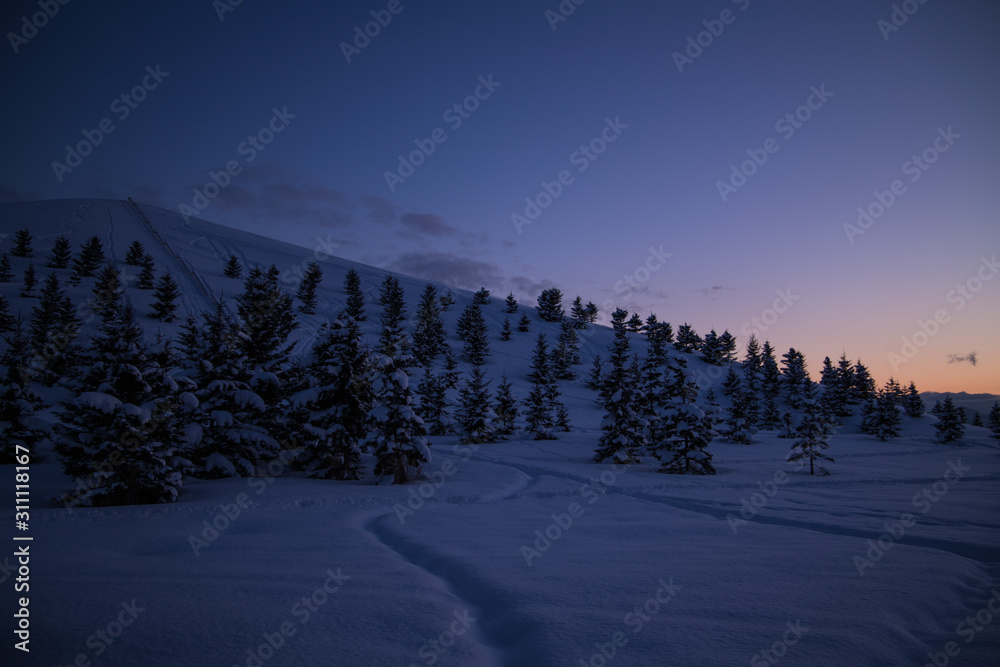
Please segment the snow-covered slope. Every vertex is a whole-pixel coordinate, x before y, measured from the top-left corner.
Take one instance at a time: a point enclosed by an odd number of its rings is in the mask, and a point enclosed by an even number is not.
[[[186,482],[178,502],[170,505],[66,510],[50,500],[72,486],[53,457],[31,466],[31,535],[30,605],[31,654],[12,649],[14,602],[5,594],[3,664],[244,666],[357,665],[805,665],[812,667],[852,665],[994,664],[1000,649],[1000,594],[1000,516],[1000,449],[985,429],[969,428],[960,444],[935,443],[932,417],[904,418],[903,436],[885,443],[860,433],[854,418],[831,440],[832,476],[815,478],[783,462],[790,443],[764,431],[749,447],[713,441],[717,477],[666,476],[651,461],[627,468],[591,462],[602,415],[582,380],[595,353],[606,356],[612,333],[599,326],[584,333],[578,381],[560,383],[574,429],[556,441],[515,440],[477,446],[459,445],[457,437],[431,437],[433,456],[423,483],[395,486],[305,479],[276,462],[262,478]],[[350,267],[360,272],[368,303],[367,333],[373,336],[378,320],[377,290],[385,271],[332,257],[330,245],[305,249],[142,205],[149,227],[126,201],[70,200],[0,205],[0,233],[31,228],[40,281],[50,240],[66,233],[75,248],[97,234],[119,262],[134,239],[177,277],[184,293],[181,316],[212,307],[215,296],[235,297],[242,283],[221,274],[227,256],[280,269],[291,291],[307,260],[321,260],[324,276],[317,315],[304,318],[297,334],[303,350],[324,320],[344,306],[343,276]],[[491,332],[488,371],[494,379],[506,371],[519,398],[527,395],[528,360],[538,331],[554,340],[559,328],[532,315],[532,331],[502,342],[503,294],[483,309]],[[689,355],[690,368],[710,386],[719,386],[723,372]],[[473,296],[454,289],[457,302],[444,316],[456,352],[455,320]],[[16,581],[16,557],[0,556],[0,577],[7,592]],[[3,484],[4,534],[12,535],[13,482]],[[0,289],[26,316],[34,299],[17,297],[18,278]],[[425,281],[401,277],[411,314]],[[146,331],[174,334],[177,326],[142,317]],[[139,314],[148,313],[150,294],[128,287]],[[91,280],[69,292],[80,303],[90,297]],[[17,277],[30,260],[11,258]],[[676,325],[683,314],[658,313]]]

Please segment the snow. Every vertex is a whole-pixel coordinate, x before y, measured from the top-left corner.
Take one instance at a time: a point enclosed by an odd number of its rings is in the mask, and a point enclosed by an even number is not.
[[[74,403],[78,405],[88,407],[109,414],[119,409],[122,405],[122,401],[111,395],[100,392],[83,392],[74,399]]]
[[[140,424],[145,424],[151,419],[151,412],[149,409],[131,404],[126,403],[121,405],[121,410],[123,413],[137,418]]]
[[[233,415],[229,411],[217,410],[213,410],[210,414],[210,419],[220,427],[229,427],[233,425],[234,421]]]
[[[259,395],[252,391],[248,390],[238,390],[233,393],[233,400],[238,404],[243,407],[249,406],[262,411],[266,408],[263,400]]]

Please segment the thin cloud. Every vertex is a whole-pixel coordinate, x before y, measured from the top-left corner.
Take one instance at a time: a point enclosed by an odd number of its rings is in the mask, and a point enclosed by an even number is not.
[[[971,352],[967,355],[949,354],[948,364],[969,362],[974,368],[978,362],[978,352]]]

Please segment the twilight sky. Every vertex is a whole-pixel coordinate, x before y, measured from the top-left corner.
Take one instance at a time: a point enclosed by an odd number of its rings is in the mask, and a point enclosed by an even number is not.
[[[752,329],[781,351],[803,349],[815,380],[825,355],[861,357],[881,384],[891,375],[926,390],[1000,393],[1000,265],[1000,122],[1000,5],[991,0],[937,0],[816,2],[745,0],[701,2],[511,0],[501,3],[405,0],[264,3],[203,0],[68,2],[37,31],[23,22],[40,11],[38,1],[12,0],[0,12],[3,29],[0,200],[127,196],[199,217],[304,245],[338,243],[341,256],[462,287],[514,292],[528,302],[549,284],[607,308],[617,305],[671,321],[736,333],[741,349]],[[85,158],[66,154],[81,143]]]

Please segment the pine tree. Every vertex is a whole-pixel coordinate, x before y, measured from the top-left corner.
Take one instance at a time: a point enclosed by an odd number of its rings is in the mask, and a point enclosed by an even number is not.
[[[411,364],[409,339],[403,328],[405,313],[404,295],[397,279],[390,275],[384,279],[380,293],[383,310],[381,320],[382,327],[377,352],[374,388],[375,404],[369,416],[373,425],[366,442],[373,448],[376,459],[375,473],[377,477],[393,476],[394,483],[406,483],[419,473],[420,465],[431,460],[426,441],[424,424],[414,410],[411,390],[405,369]]]
[[[239,259],[236,255],[230,255],[224,267],[223,275],[229,278],[238,279],[242,277],[242,266]]]
[[[979,411],[975,411],[972,419],[970,423],[971,426],[978,427],[982,428],[984,425],[982,417]]]
[[[556,347],[553,351],[551,360],[553,373],[556,379],[572,381],[577,377],[571,367],[581,363],[579,352],[579,339],[577,330],[569,320],[563,320],[560,325],[560,332]]]
[[[45,280],[38,303],[32,309],[30,324],[30,335],[29,339],[33,348],[37,351],[42,350],[49,341],[51,335],[59,331],[73,314],[71,308],[68,313],[67,293],[62,288],[56,274],[49,274]]]
[[[240,346],[250,365],[264,371],[274,371],[288,360],[289,348],[287,342],[291,333],[297,326],[291,297],[281,292],[274,277],[264,272],[260,267],[253,267],[244,282],[244,290],[237,298],[237,310],[240,320]]]
[[[780,388],[781,376],[776,359],[775,352],[773,348],[768,341],[765,341],[761,354],[761,388],[765,397],[770,398],[776,401],[780,392]]]
[[[619,463],[638,463],[639,452],[646,446],[648,422],[641,415],[641,407],[634,376],[627,365],[629,353],[629,339],[625,321],[627,312],[620,308],[612,314],[612,324],[614,331],[614,340],[610,349],[610,369],[604,377],[601,388],[600,402],[605,411],[600,442],[593,460],[598,463],[612,457]]]
[[[0,333],[3,333],[11,331],[15,328],[16,322],[16,318],[11,314],[9,304],[5,296],[0,292]]]
[[[991,437],[1000,441],[1000,402],[995,402],[992,407],[989,414],[989,427],[991,431]]]
[[[463,355],[472,364],[480,366],[490,354],[488,334],[485,320],[478,304],[472,303],[463,312],[458,321],[459,336],[464,342]]]
[[[721,353],[722,359],[724,363],[731,363],[736,361],[736,353],[737,345],[735,337],[726,330],[719,336],[719,346]]]
[[[519,305],[512,291],[507,296],[505,302],[505,313],[509,314],[513,314],[517,312]]]
[[[713,328],[704,338],[701,347],[702,358],[709,364],[718,366],[723,364],[723,352],[717,334]]]
[[[587,378],[587,386],[592,389],[596,390],[599,389],[602,383],[602,374],[603,366],[600,354],[595,354],[592,362],[592,366]]]
[[[52,246],[47,264],[49,268],[63,269],[67,267],[72,257],[71,245],[66,236],[60,236],[55,239]]]
[[[738,374],[734,367],[730,366],[724,379],[722,385],[722,392],[724,396],[731,397],[735,396],[740,389],[741,385],[740,379]]]
[[[791,347],[788,352],[782,356],[782,382],[789,405],[793,408],[801,408],[804,402],[806,394],[812,384],[807,371],[804,355]]]
[[[473,297],[473,303],[477,305],[489,305],[491,302],[490,291],[484,287],[483,287],[475,293]]]
[[[781,424],[781,416],[774,398],[770,396],[765,396],[759,425],[762,430],[775,430],[779,428]]]
[[[961,418],[959,410],[952,401],[950,395],[946,395],[945,400],[941,403],[941,408],[935,428],[940,441],[946,443],[961,439],[964,435],[964,425]]]
[[[877,395],[872,408],[868,410],[862,428],[865,432],[878,438],[883,441],[900,436],[901,429],[901,420],[895,396],[888,390],[882,390]]]
[[[572,432],[572,427],[569,413],[564,404],[558,403],[556,407],[555,426],[559,431],[566,432]]]
[[[138,278],[137,287],[144,290],[151,290],[155,288],[155,263],[153,257],[147,254],[143,257],[141,270]]]
[[[702,339],[695,331],[691,325],[685,323],[679,327],[676,342],[673,344],[678,351],[686,353],[691,353],[699,351],[702,345]]]
[[[454,296],[450,290],[444,294],[440,297],[441,307],[442,312],[446,312],[455,302]]]
[[[102,318],[113,316],[124,293],[119,271],[114,265],[108,264],[99,273],[93,289],[95,309]]]
[[[362,291],[360,275],[353,269],[349,269],[345,277],[344,288],[347,295],[345,315],[358,322],[365,321],[366,317],[365,312],[365,300]]]
[[[0,359],[3,375],[0,385],[0,442],[4,443],[0,451],[0,465],[17,463],[23,466],[33,462],[37,444],[49,435],[49,426],[36,415],[46,407],[40,396],[32,389],[29,362],[31,354],[27,337],[22,334],[20,323],[14,323],[13,335],[4,337],[7,348]],[[26,461],[21,455],[28,455]]]
[[[500,341],[510,341],[512,337],[512,331],[511,324],[509,318],[505,318],[502,327],[500,337]]]
[[[155,292],[155,300],[151,317],[167,322],[172,322],[175,317],[175,313],[177,306],[177,298],[181,295],[178,286],[168,271],[158,280]]]
[[[86,371],[76,383],[75,397],[66,403],[59,419],[64,427],[56,444],[65,472],[80,481],[76,491],[64,497],[64,502],[87,505],[143,504],[176,501],[181,483],[181,474],[172,463],[173,454],[185,440],[178,413],[181,385],[149,358],[141,329],[135,322],[131,307],[120,305],[114,315],[101,323],[88,352]]]
[[[309,263],[304,276],[298,288],[296,296],[300,302],[299,311],[305,314],[314,314],[317,306],[317,290],[323,278],[323,273],[318,263],[314,260]]]
[[[12,270],[9,258],[7,252],[0,256],[0,282],[11,282],[14,276]]]
[[[522,314],[522,316],[519,321],[517,329],[520,332],[528,332],[530,329],[530,320],[526,314]]]
[[[40,381],[50,386],[63,376],[68,375],[78,360],[79,352],[76,340],[81,324],[70,299],[60,285],[56,274],[50,274],[46,279],[39,302],[32,310],[29,333],[29,338],[35,354],[33,361]]]
[[[312,477],[331,479],[359,479],[361,475],[361,444],[367,432],[368,416],[372,408],[371,375],[367,350],[363,347],[360,328],[354,320],[347,318],[338,320],[326,329],[313,349],[307,372],[309,387],[292,397],[293,418],[301,422],[306,435],[302,452],[296,460]]]
[[[823,453],[828,447],[828,436],[818,402],[812,398],[807,398],[803,400],[804,413],[802,421],[795,432],[796,439],[786,459],[790,463],[799,463],[803,466],[808,460],[811,475],[818,473],[822,475],[830,475],[822,461],[835,462],[833,458]]]
[[[639,333],[642,329],[644,325],[643,321],[637,313],[633,313],[629,320],[627,321],[626,326],[627,331],[631,333]]]
[[[461,389],[458,416],[458,422],[463,434],[462,442],[468,444],[478,444],[496,441],[496,434],[494,426],[496,415],[493,411],[490,399],[489,382],[481,365],[474,365],[470,375]]]
[[[906,396],[904,400],[904,406],[907,413],[910,417],[917,418],[923,415],[925,408],[923,401],[912,380],[908,387]]]
[[[854,384],[853,391],[856,402],[862,403],[875,398],[876,386],[866,366],[858,358],[854,368]]]
[[[837,380],[836,389],[837,399],[834,404],[839,407],[836,413],[838,417],[845,417],[850,416],[853,412],[850,406],[858,403],[859,401],[855,394],[855,369],[853,365],[846,357],[846,353],[842,353],[837,365]]]
[[[750,410],[751,397],[740,387],[733,395],[731,405],[727,413],[723,434],[733,443],[748,445],[753,442],[753,437],[757,432],[753,419],[751,419]]]
[[[435,436],[450,435],[454,429],[454,422],[449,410],[450,404],[447,399],[446,392],[448,387],[444,379],[433,372],[430,365],[425,365],[423,377],[415,392],[420,399],[417,413],[424,423],[428,435]]]
[[[21,297],[34,297],[34,289],[38,282],[33,262],[29,264],[24,273],[23,284],[19,293]]]
[[[668,392],[666,372],[668,367],[668,359],[667,344],[663,336],[663,330],[655,321],[647,327],[647,342],[646,355],[640,368],[639,402],[641,415],[650,423],[655,419],[659,411],[668,401]]]
[[[587,311],[580,296],[577,295],[571,305],[571,317],[572,325],[578,329],[586,329],[589,323]]]
[[[660,408],[652,430],[651,443],[655,456],[663,461],[659,472],[674,474],[716,474],[711,453],[707,451],[707,446],[717,435],[713,423],[714,416],[704,411],[695,404],[698,392],[697,384],[692,373],[686,366],[686,360],[672,365],[671,369],[673,390],[671,400]]]
[[[134,240],[129,247],[125,259],[125,264],[132,266],[142,266],[146,253],[146,252],[142,244],[138,240]]]
[[[555,427],[555,418],[552,411],[551,391],[550,387],[555,383],[552,375],[547,344],[545,335],[540,333],[536,340],[536,344],[530,366],[532,370],[529,376],[532,383],[532,388],[525,402],[528,431],[533,434],[535,440],[556,439],[551,430]]]
[[[512,393],[512,386],[504,373],[501,378],[501,381],[497,389],[494,412],[497,419],[497,435],[502,436],[507,436],[514,433],[517,419],[520,413],[517,401]]]
[[[748,390],[756,394],[761,388],[763,369],[763,360],[761,354],[759,342],[755,335],[751,334],[748,340],[743,361],[743,379]]]
[[[556,288],[550,288],[542,291],[537,300],[537,311],[539,316],[543,321],[552,322],[560,322],[564,316],[564,312],[562,306],[562,292]]]
[[[427,284],[422,294],[417,308],[415,328],[413,335],[413,352],[418,363],[425,365],[431,362],[442,353],[446,339],[446,333],[441,317],[440,303],[436,288],[431,284]]]
[[[31,244],[32,238],[29,229],[20,229],[15,233],[14,240],[14,247],[11,251],[11,254],[16,257],[30,258],[34,256]]]
[[[445,344],[444,353],[445,351],[445,359],[444,368],[445,372],[442,379],[446,389],[456,389],[460,374],[458,370],[458,363],[449,345]]]
[[[791,413],[786,411],[782,416],[781,421],[781,431],[778,436],[779,438],[788,439],[795,437],[795,427],[792,415]]]
[[[105,255],[102,242],[98,236],[93,236],[84,243],[80,253],[73,261],[73,270],[70,282],[77,285],[83,277],[91,277],[94,273],[105,261]]]

